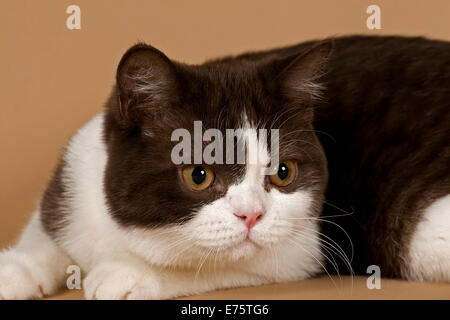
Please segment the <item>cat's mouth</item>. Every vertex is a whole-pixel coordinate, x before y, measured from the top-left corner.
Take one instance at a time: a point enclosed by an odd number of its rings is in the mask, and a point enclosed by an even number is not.
[[[242,250],[246,250],[250,251],[250,249],[253,254],[255,250],[259,250],[263,248],[263,246],[254,239],[251,237],[251,233],[247,232],[245,236],[242,240],[235,244],[225,249],[227,250],[234,251],[238,250],[238,251]]]
[[[255,240],[251,239],[251,238],[248,232],[245,235],[243,234],[241,239],[233,242],[233,243],[224,244],[217,248],[221,251],[227,251],[231,250],[231,251],[235,249],[243,246],[247,246],[251,245],[256,247],[260,247],[260,246]]]
[[[243,237],[243,239],[230,247],[231,248],[233,248],[245,245],[252,245],[256,247],[261,247],[261,245],[251,236],[251,232],[249,231],[247,231]]]
[[[247,232],[247,234],[245,238],[242,242],[245,243],[247,242],[252,244],[256,246],[257,247],[261,247],[261,245],[253,239],[250,236],[250,232]]]
[[[235,261],[243,259],[248,258],[254,255],[256,251],[257,251],[262,247],[247,236],[245,239],[232,246],[227,248],[226,251],[229,252],[229,257],[230,255],[231,260]]]

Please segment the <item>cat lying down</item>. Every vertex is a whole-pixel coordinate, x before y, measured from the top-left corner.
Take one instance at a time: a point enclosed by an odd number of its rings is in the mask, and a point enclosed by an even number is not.
[[[201,65],[189,65],[173,61],[151,46],[138,44],[126,52],[118,67],[116,84],[104,110],[80,129],[70,141],[33,217],[15,246],[0,253],[0,299],[27,299],[51,295],[66,284],[66,268],[71,265],[78,265],[84,274],[83,287],[87,299],[163,299],[233,287],[250,286],[304,279],[326,272],[364,273],[369,265],[379,266],[382,276],[419,281],[450,282],[450,43],[419,38],[353,36],[306,43],[268,51],[248,53],[207,62]]]

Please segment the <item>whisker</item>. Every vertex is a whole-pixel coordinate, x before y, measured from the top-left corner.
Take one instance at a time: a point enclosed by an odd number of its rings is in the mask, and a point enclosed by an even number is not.
[[[319,242],[325,243],[323,246],[329,249],[339,257],[344,263],[348,268],[351,279],[351,292],[353,292],[354,282],[354,277],[355,273],[352,267],[351,262],[342,248],[338,243],[323,233],[318,230],[313,229],[305,227],[303,227],[304,229],[315,232],[320,236],[322,236],[330,240],[332,243],[329,242],[321,238],[317,238],[321,241]],[[291,228],[287,230],[305,237],[307,237],[307,235],[303,233],[299,230],[295,230]],[[332,255],[333,259],[334,261],[334,257]],[[332,245],[335,244],[336,246]]]
[[[349,270],[350,274],[352,278],[352,284],[353,282],[353,270],[349,261],[348,258],[345,253],[342,249],[334,240],[330,239],[332,241],[336,244],[338,248],[337,248],[326,240],[319,238],[321,237],[315,238],[309,237],[308,235],[298,230],[290,230],[291,233],[299,235],[311,240],[319,240],[319,241],[323,247],[329,249],[330,251],[334,253],[345,263]],[[337,262],[335,268],[339,276],[340,276],[339,271],[337,267]],[[317,232],[319,235],[323,235],[321,232]],[[326,257],[330,262],[331,264],[330,258]],[[332,255],[334,262],[335,261],[333,256]],[[315,231],[317,230],[313,230],[311,231]]]
[[[337,223],[320,218],[312,217],[301,217],[297,218],[293,217],[291,218],[287,218],[285,219],[294,220],[315,220],[317,221],[329,223],[337,227],[343,231],[349,241],[351,248],[351,257],[350,261],[352,262],[354,257],[354,246],[352,241],[349,235],[345,229],[339,225]]]
[[[332,139],[333,142],[336,142],[336,140],[333,136],[326,132],[318,130],[312,129],[314,130],[303,129],[299,129],[290,132],[284,135],[285,137],[292,134],[302,132],[315,132],[313,133],[323,134],[331,139]]]
[[[346,213],[343,215],[335,215],[338,216],[346,216],[354,214],[354,212],[355,212],[353,207],[351,205],[351,208],[352,212],[349,212],[328,202],[324,201],[325,204],[330,206],[334,208],[339,210],[340,211]],[[335,216],[331,216],[329,217],[333,217]]]
[[[337,251],[335,252],[347,266],[349,268],[349,272],[353,274],[353,269],[350,261],[342,247],[334,240],[322,232],[318,230],[316,230],[302,226],[303,229],[314,232],[326,238],[332,242],[333,243],[330,243],[323,239],[319,239],[322,241],[326,243],[334,249]],[[301,231],[299,230],[293,230],[299,232]]]
[[[200,271],[208,257],[213,250],[212,248],[206,252],[207,253],[203,255],[200,261],[200,263],[195,274],[194,281],[196,281],[199,275]]]
[[[303,250],[311,256],[322,268],[328,276],[332,282],[336,289],[337,290],[339,290],[336,284],[336,283],[329,273],[326,269],[324,265],[308,250],[301,246],[298,247]],[[296,243],[297,242],[293,242],[294,246]],[[292,241],[291,239],[287,239],[287,240]]]
[[[333,264],[333,262],[327,255],[321,252],[319,252],[322,256],[330,262],[335,269],[337,273],[341,283],[342,283],[342,279],[335,260]],[[305,234],[304,234],[290,230],[290,233],[295,236],[297,237],[299,236],[304,238],[304,239],[316,241],[314,240],[320,240],[319,238],[315,238],[309,237]],[[329,249],[326,245],[318,243],[326,250]]]

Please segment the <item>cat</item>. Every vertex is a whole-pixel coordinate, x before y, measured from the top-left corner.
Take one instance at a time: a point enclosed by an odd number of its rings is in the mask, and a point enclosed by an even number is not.
[[[327,272],[364,273],[369,265],[378,265],[383,276],[422,281],[450,282],[450,43],[421,38],[349,36],[215,59],[200,65],[189,65],[171,60],[159,50],[143,43],[135,45],[124,54],[117,68],[116,84],[104,110],[78,131],[68,144],[37,209],[16,245],[0,253],[0,299],[38,298],[54,294],[66,283],[68,265],[79,265],[84,276],[83,287],[87,299],[166,299],[226,288],[258,285],[305,279]],[[260,174],[265,163],[175,164],[171,156],[174,147],[173,132],[181,127],[193,133],[194,121],[201,121],[203,129],[217,129],[225,135],[227,129],[246,129],[244,144],[247,154],[251,143],[259,146],[258,151],[268,157],[274,151],[257,129],[279,129],[278,165],[270,176]],[[238,145],[243,136],[235,136],[232,143]]]

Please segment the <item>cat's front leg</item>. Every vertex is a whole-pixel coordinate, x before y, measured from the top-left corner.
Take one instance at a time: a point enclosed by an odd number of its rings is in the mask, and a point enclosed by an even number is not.
[[[196,274],[195,270],[181,270],[152,267],[139,257],[131,255],[101,262],[90,271],[84,281],[85,298],[90,299],[129,299],[127,300],[167,299],[213,291],[219,289],[244,286],[259,285],[271,282],[264,278],[235,270],[221,271],[211,273],[207,272],[199,274]]]
[[[137,257],[130,255],[124,255],[119,258],[104,261],[95,266],[87,275],[84,281],[85,299],[111,300],[109,299],[127,299],[131,300],[140,299],[161,299],[160,292],[161,280],[157,273],[147,264],[142,260]]]
[[[20,239],[14,247],[0,252],[0,300],[41,298],[55,293],[65,282],[67,267],[72,264],[71,258],[44,230],[41,223],[39,210],[37,211],[22,234]]]

